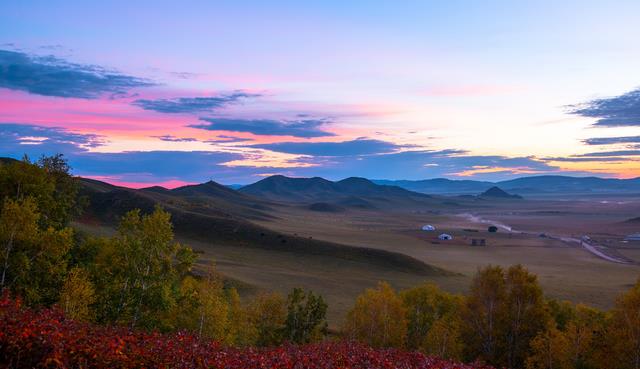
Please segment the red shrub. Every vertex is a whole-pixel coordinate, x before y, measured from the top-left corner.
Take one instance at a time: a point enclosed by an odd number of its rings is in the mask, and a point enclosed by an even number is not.
[[[301,346],[285,345],[279,347],[260,349],[250,348],[242,349],[223,347],[214,342],[202,340],[188,333],[164,334],[128,330],[116,327],[104,327],[68,320],[56,309],[35,310],[23,308],[20,302],[6,298],[0,299],[0,367],[15,368],[174,368],[212,368],[237,369],[260,368],[316,369],[339,368],[384,368],[465,369],[478,368],[491,369],[486,366],[457,364],[416,353],[393,349],[377,350],[352,342],[328,342]]]

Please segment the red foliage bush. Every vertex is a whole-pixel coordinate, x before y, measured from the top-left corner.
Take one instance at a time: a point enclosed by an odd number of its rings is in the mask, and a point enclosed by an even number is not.
[[[34,310],[22,307],[20,301],[2,297],[0,301],[0,367],[13,368],[218,368],[222,369],[275,368],[311,368],[315,369],[340,368],[382,368],[465,369],[478,368],[491,369],[487,366],[458,364],[417,353],[391,349],[377,350],[352,342],[327,342],[302,346],[286,345],[265,349],[224,347],[215,342],[200,340],[196,336],[185,333],[166,334],[132,331],[118,327],[104,327],[66,319],[61,312],[55,309]]]

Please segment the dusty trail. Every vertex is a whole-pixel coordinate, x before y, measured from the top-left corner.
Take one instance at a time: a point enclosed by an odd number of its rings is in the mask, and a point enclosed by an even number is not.
[[[606,247],[594,243],[591,239],[587,237],[587,240],[575,238],[576,237],[556,236],[545,233],[546,237],[564,242],[568,244],[576,243],[584,249],[594,255],[604,260],[621,264],[635,264],[635,262],[629,259],[622,257],[618,257],[607,254],[600,249],[606,249]],[[470,222],[495,225],[497,227],[512,233],[532,235],[536,235],[536,233],[516,230],[512,228],[512,227],[501,222],[483,218],[479,216],[468,213],[459,214],[457,215],[470,221]]]

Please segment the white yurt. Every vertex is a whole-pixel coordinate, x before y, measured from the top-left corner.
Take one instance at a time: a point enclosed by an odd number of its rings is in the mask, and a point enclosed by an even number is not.
[[[440,237],[437,237],[441,240],[451,240],[454,238],[451,235],[444,233],[438,236]]]
[[[436,228],[432,225],[428,224],[423,226],[422,225],[422,230],[425,231],[435,231]]]

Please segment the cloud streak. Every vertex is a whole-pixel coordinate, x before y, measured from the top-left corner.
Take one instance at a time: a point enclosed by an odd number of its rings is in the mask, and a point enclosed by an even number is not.
[[[38,95],[71,98],[94,99],[107,95],[114,97],[125,95],[135,88],[146,87],[154,85],[151,81],[144,79],[108,70],[102,67],[91,65],[71,63],[53,56],[37,56],[15,51],[0,50],[0,88],[24,91]]]
[[[582,141],[584,143],[588,145],[611,145],[615,144],[636,143],[640,143],[640,136],[625,136],[623,137],[605,137],[589,138]]]
[[[236,119],[203,117],[199,119],[208,123],[190,125],[188,127],[214,131],[225,131],[251,133],[255,135],[284,136],[289,136],[305,138],[326,137],[335,135],[330,132],[325,131],[320,128],[330,122],[325,119],[278,120],[264,119]]]
[[[259,97],[259,94],[252,94],[244,92],[234,92],[234,93],[211,97],[182,97],[171,99],[141,99],[135,100],[132,104],[146,110],[172,114],[197,113],[210,112],[238,102],[243,99]]]
[[[92,134],[83,134],[70,132],[60,127],[45,127],[34,125],[29,125],[9,123],[0,123],[0,155],[18,157],[27,154],[30,156],[39,156],[44,154],[84,152],[90,148],[94,148],[103,145],[105,142],[103,136]]]
[[[568,106],[569,113],[586,117],[594,118],[598,118],[594,126],[600,127],[640,126],[640,88],[621,95],[613,97],[592,100],[582,104],[572,105]]]
[[[163,141],[170,142],[194,142],[199,141],[195,138],[187,137],[184,138],[178,137],[171,135],[163,135],[161,136],[150,136],[153,138],[157,138]]]

